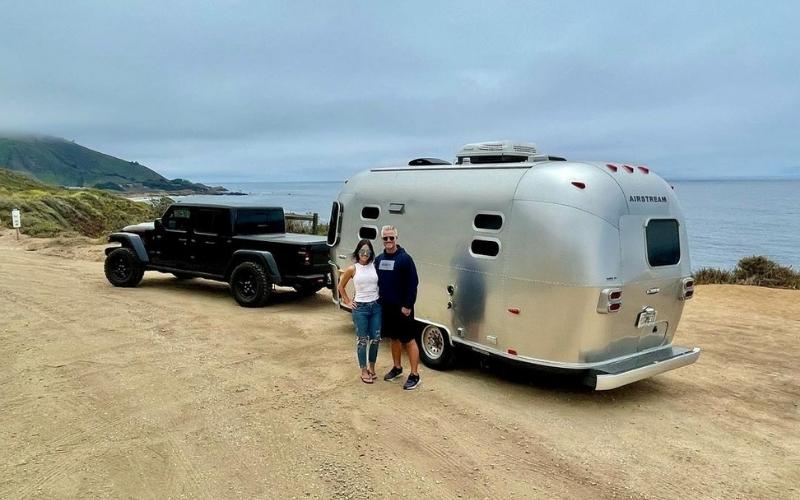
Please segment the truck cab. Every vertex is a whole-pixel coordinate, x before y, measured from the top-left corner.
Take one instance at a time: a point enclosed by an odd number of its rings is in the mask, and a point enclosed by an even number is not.
[[[284,211],[281,207],[216,205],[178,203],[169,207],[161,218],[152,222],[128,226],[110,236],[108,241],[121,244],[106,250],[106,276],[114,286],[136,286],[146,270],[172,274],[181,279],[200,277],[230,283],[234,296],[240,305],[251,307],[266,304],[275,285],[294,287],[301,295],[310,295],[329,284],[328,251],[324,237],[286,232]]]

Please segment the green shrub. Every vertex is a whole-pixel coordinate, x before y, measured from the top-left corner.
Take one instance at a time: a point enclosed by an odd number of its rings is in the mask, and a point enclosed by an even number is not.
[[[700,284],[736,284],[762,286],[777,288],[800,289],[800,273],[796,272],[789,266],[782,266],[764,256],[752,256],[741,259],[733,271],[723,270],[712,268],[702,268],[694,273],[695,283]]]

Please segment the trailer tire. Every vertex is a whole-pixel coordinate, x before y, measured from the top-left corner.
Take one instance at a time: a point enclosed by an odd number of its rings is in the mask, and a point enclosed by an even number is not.
[[[145,271],[143,266],[132,249],[127,247],[121,247],[115,249],[109,253],[105,260],[104,267],[104,272],[107,279],[111,284],[117,287],[136,287],[142,279]]]
[[[246,261],[237,265],[232,272],[229,283],[232,292],[237,303],[244,307],[260,307],[267,303],[272,293],[272,283],[266,271],[262,265],[251,261]]]
[[[448,334],[445,329],[436,325],[426,324],[422,329],[417,339],[419,350],[420,358],[425,365],[430,368],[439,370],[443,370],[451,368],[454,362],[454,347],[450,342]]]

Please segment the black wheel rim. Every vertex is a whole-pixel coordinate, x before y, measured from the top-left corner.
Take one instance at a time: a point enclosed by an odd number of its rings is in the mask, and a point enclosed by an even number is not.
[[[251,300],[256,297],[258,290],[258,286],[255,279],[255,276],[252,272],[244,271],[239,273],[238,272],[235,282],[236,290],[241,297],[246,300]]]
[[[119,256],[112,260],[111,265],[111,271],[114,277],[122,281],[127,280],[131,276],[132,272],[132,267],[128,261],[123,257]]]

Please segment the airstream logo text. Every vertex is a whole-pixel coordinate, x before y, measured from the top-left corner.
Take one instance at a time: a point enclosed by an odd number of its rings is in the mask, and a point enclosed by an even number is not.
[[[667,196],[660,196],[638,195],[630,195],[629,200],[631,202],[644,202],[663,203],[667,203]]]

